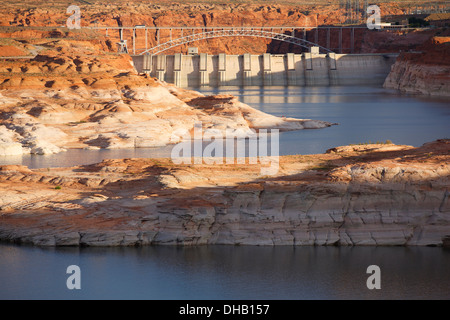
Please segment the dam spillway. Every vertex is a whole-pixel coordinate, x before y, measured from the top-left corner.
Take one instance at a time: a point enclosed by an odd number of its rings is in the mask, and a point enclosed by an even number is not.
[[[332,53],[322,54],[314,51],[300,54],[271,54],[267,53],[259,55],[250,54],[234,55],[223,54],[211,55],[204,53],[188,55],[179,54],[169,55],[141,55],[132,57],[136,70],[141,73],[146,73],[161,80],[183,87],[212,86],[263,86],[267,85],[276,86],[337,86],[360,85],[382,85],[396,59],[399,54],[338,54]]]

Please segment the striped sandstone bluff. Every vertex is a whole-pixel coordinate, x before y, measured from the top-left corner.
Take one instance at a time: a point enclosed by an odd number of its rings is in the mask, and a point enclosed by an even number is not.
[[[259,165],[174,165],[170,159],[138,159],[106,160],[98,164],[69,168],[41,169],[30,170],[22,166],[0,166],[0,240],[42,246],[107,246],[227,244],[236,245],[369,245],[440,246],[450,233],[449,173],[450,140],[439,140],[417,147],[394,145],[368,145],[339,147],[330,150],[325,154],[281,157],[279,173],[275,176],[261,176]]]

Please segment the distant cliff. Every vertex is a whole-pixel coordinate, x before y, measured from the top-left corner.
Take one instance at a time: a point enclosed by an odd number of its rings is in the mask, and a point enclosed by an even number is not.
[[[450,96],[450,37],[435,37],[425,45],[424,44],[422,53],[402,53],[397,59],[384,83],[385,88],[397,89],[403,92],[418,94],[442,96]]]
[[[294,5],[286,3],[259,4],[223,2],[223,4],[213,3],[165,3],[158,0],[158,4],[129,2],[83,4],[78,2],[82,13],[81,26],[132,27],[138,25],[144,25],[152,27],[166,27],[183,26],[204,28],[204,30],[216,26],[228,26],[237,27],[246,26],[259,27],[285,26],[312,27],[306,33],[307,40],[316,42],[316,35],[320,45],[329,46],[335,50],[339,47],[339,29],[332,29],[329,35],[325,28],[316,33],[315,26],[333,26],[342,23],[346,16],[346,11],[336,3],[332,4],[304,4],[300,2]],[[0,38],[14,38],[35,43],[37,39],[70,37],[77,38],[88,35],[95,39],[106,35],[105,29],[93,35],[93,30],[67,30],[60,27],[65,25],[68,17],[66,3],[53,3],[49,4],[28,0],[21,1],[21,8],[17,9],[16,1],[4,0],[0,9]],[[197,46],[200,52],[214,54],[225,53],[230,54],[259,53],[300,53],[302,48],[285,42],[255,37],[221,37],[185,44],[166,51],[167,55],[180,52],[186,53],[189,46]],[[393,31],[385,32],[359,28],[354,33],[354,53],[394,52],[401,50],[411,49],[427,40],[436,31],[414,32],[406,33]],[[159,34],[160,43],[190,34],[193,30],[185,30],[183,33],[179,30],[160,29]],[[384,15],[402,14],[403,10],[397,1],[393,3],[381,3],[380,7]],[[108,32],[108,46],[111,51],[117,51],[115,43],[120,39],[119,30],[111,28]],[[135,40],[137,49],[146,48],[144,30],[137,30]],[[350,30],[344,30],[342,36],[342,44],[346,54],[350,52]],[[148,46],[152,47],[158,44],[156,31],[152,30],[147,33]],[[15,48],[5,48],[0,50],[0,55],[16,56],[23,54]],[[131,31],[127,30],[123,35],[131,44]],[[298,30],[296,36],[304,38],[303,32]],[[54,29],[42,29],[38,27],[53,27]],[[363,11],[358,14],[363,21]],[[291,34],[291,30],[283,30],[287,34]],[[274,32],[281,32],[278,28]]]

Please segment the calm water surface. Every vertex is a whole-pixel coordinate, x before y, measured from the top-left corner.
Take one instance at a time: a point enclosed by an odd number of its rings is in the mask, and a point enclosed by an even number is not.
[[[388,139],[398,144],[407,144],[415,146],[441,138],[450,138],[450,99],[401,95],[393,91],[372,87],[247,87],[243,88],[225,87],[223,88],[205,88],[195,89],[207,94],[225,93],[238,96],[241,101],[253,107],[273,115],[290,117],[322,120],[340,124],[339,125],[317,130],[305,130],[285,132],[280,135],[280,155],[322,153],[332,147],[354,143],[384,141]],[[17,157],[0,157],[0,164],[23,164],[33,168],[57,167],[96,163],[109,158],[170,157],[172,146],[161,148],[130,149],[110,150],[71,150],[59,154],[42,156],[36,155],[25,155]]]
[[[48,249],[14,245],[0,244],[0,299],[216,299],[271,299],[450,299],[450,249],[436,248],[370,247],[341,248],[335,247],[247,247],[225,246],[189,247],[95,248],[70,248]],[[81,290],[67,290],[66,285],[66,268],[73,263],[81,268]],[[381,268],[381,290],[370,290],[366,288],[367,267],[374,264]]]
[[[416,146],[441,138],[450,138],[450,98],[434,98],[400,94],[395,91],[374,87],[246,87],[244,88],[213,88],[200,90],[205,94],[228,93],[239,97],[241,101],[267,113],[279,116],[321,120],[340,124],[328,128],[316,130],[303,130],[282,133],[280,137],[280,154],[309,154],[322,153],[333,147],[355,143],[383,141],[390,140],[397,144],[406,144]]]

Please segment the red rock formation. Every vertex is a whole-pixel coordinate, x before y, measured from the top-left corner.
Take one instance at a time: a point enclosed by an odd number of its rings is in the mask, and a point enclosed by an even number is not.
[[[384,84],[385,88],[392,88],[400,90],[404,92],[431,95],[450,96],[450,37],[434,37],[423,45],[421,53],[402,53],[398,58]]]
[[[308,26],[312,28],[317,26],[334,25],[344,22],[346,18],[343,10],[336,5],[331,5],[326,1],[320,2],[316,5],[305,5],[279,4],[267,5],[255,4],[250,1],[244,4],[220,4],[196,3],[181,4],[158,1],[159,5],[150,5],[141,1],[136,1],[129,3],[115,2],[105,5],[99,2],[95,2],[91,5],[80,5],[83,26],[129,26],[142,25],[163,27],[172,26],[193,26],[202,27],[225,26]],[[50,8],[44,4],[37,7],[35,3],[26,4],[26,0],[19,8],[11,0],[7,0],[3,8],[0,8],[0,25],[17,27],[24,26],[31,26],[35,27],[48,26],[58,27],[64,25],[69,15],[65,12],[67,5],[59,2]],[[235,37],[204,40],[188,45],[198,47],[200,52],[215,54],[223,52],[233,54],[270,52],[274,53],[301,52],[300,48],[268,39],[256,38]],[[396,38],[392,46],[386,41],[382,41],[382,37],[393,38],[381,31],[378,38],[367,30],[361,29],[355,36],[355,52],[376,52],[380,50],[392,51],[399,46]],[[37,38],[53,36],[44,30],[12,30],[8,33],[4,33],[2,37],[16,37]],[[380,4],[383,15],[396,14],[402,14],[402,9],[399,4]],[[112,50],[116,50],[115,44],[119,39],[119,32],[110,30],[109,34]],[[136,46],[141,49],[145,48],[143,31],[137,31]],[[170,39],[170,31],[160,31],[160,43]],[[157,42],[155,32],[149,32],[149,46],[155,46]],[[337,32],[331,36],[331,46],[338,49]],[[344,34],[344,48],[350,48],[350,34]],[[166,52],[187,52],[188,44]],[[323,31],[319,36],[319,44],[326,46],[326,36]],[[315,41],[315,30],[307,32],[307,40]],[[172,31],[172,37],[177,37],[181,35],[179,31]],[[131,39],[131,30],[124,34],[126,39]],[[358,12],[358,17],[363,20],[362,12]],[[74,32],[70,35],[76,37],[78,32]]]

